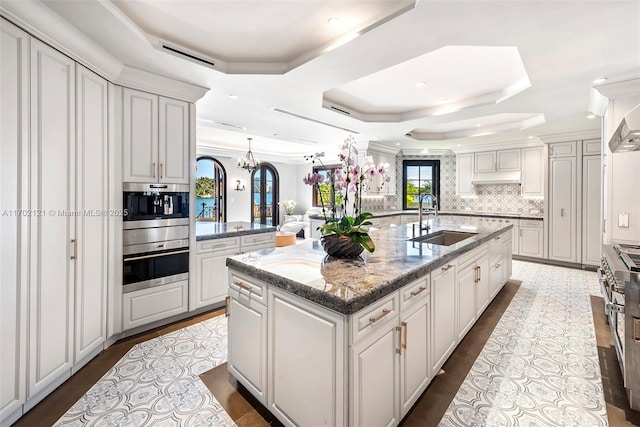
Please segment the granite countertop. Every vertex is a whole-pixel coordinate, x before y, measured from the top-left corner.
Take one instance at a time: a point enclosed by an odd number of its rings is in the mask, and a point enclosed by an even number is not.
[[[364,251],[361,259],[351,260],[335,259],[327,256],[318,240],[308,239],[296,245],[269,249],[227,258],[227,266],[289,292],[343,314],[352,314],[416,279],[424,276],[432,270],[447,263],[461,254],[478,246],[514,226],[501,223],[465,224],[463,220],[430,219],[431,233],[441,230],[450,230],[477,233],[476,235],[450,246],[444,246],[409,241],[413,236],[413,226],[409,224],[373,231],[370,234],[376,246],[374,254]]]
[[[539,215],[519,213],[502,213],[480,212],[475,212],[471,211],[467,212],[453,211],[438,211],[439,215],[465,216],[478,217],[489,217],[513,219],[540,220],[543,220],[543,216]],[[392,210],[390,211],[371,211],[373,217],[385,217],[399,215],[418,215],[417,210]],[[310,218],[315,219],[324,219],[323,215],[311,215]]]
[[[196,240],[198,241],[245,235],[272,232],[276,232],[276,226],[271,226],[241,221],[223,223],[210,221],[196,221]]]

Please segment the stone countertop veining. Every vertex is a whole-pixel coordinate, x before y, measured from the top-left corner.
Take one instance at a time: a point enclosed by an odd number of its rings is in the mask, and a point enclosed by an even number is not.
[[[248,235],[260,233],[275,232],[277,227],[260,224],[256,224],[244,221],[228,222],[224,223],[209,221],[196,221],[196,240],[199,241],[238,236],[243,235]]]
[[[431,271],[513,227],[513,224],[489,223],[470,225],[459,220],[430,219],[431,233],[441,230],[449,230],[476,233],[476,235],[450,246],[444,246],[410,241],[413,235],[413,226],[408,224],[370,232],[376,247],[375,253],[363,252],[361,259],[349,260],[332,258],[327,256],[318,240],[310,239],[296,245],[269,249],[227,258],[227,265],[233,269],[335,311],[347,315],[352,314],[407,284],[424,276]]]

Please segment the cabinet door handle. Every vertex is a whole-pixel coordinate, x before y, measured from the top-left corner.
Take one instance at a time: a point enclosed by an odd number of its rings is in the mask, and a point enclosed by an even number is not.
[[[233,284],[249,291],[252,289],[252,286],[245,283],[241,281],[234,281]]]
[[[160,163],[160,172],[159,176],[162,180],[163,176],[163,163]]]
[[[72,254],[70,258],[70,259],[75,260],[77,259],[77,240],[75,239],[71,239],[72,249]]]
[[[496,268],[496,269],[500,267],[501,265],[501,263],[499,263],[495,265],[494,268]]]
[[[155,178],[156,178],[156,164],[154,161],[152,164],[152,177]]]
[[[398,349],[396,349],[396,353],[402,355],[403,346],[402,337],[402,327],[397,327],[395,328],[398,333],[398,338],[399,342]]]
[[[478,283],[480,280],[480,266],[476,266],[475,269],[475,274],[476,272],[475,279],[475,283]]]
[[[633,317],[632,319],[633,323],[633,339],[636,343],[640,343],[640,318]]]
[[[564,208],[561,208],[560,213],[561,217],[564,217]]]
[[[420,286],[418,290],[417,291],[413,291],[409,294],[413,297],[414,296],[420,295],[418,294],[422,293],[425,289],[426,291],[426,287]]]
[[[230,298],[231,297],[227,296],[225,298],[225,317],[229,317],[230,315]]]
[[[406,350],[407,349],[408,341],[408,326],[407,322],[402,322],[401,325],[404,329],[404,336],[403,341],[402,348]]]
[[[445,272],[452,268],[454,266],[449,264],[445,267],[442,267],[442,271]]]
[[[501,236],[499,236],[494,239],[499,240],[501,239]]]
[[[378,314],[380,315],[374,316],[369,318],[370,323],[374,323],[378,321],[391,312],[391,310],[387,309],[383,309],[382,313]]]

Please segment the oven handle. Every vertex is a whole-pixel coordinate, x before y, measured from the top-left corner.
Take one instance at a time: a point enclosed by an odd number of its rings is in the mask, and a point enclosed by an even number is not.
[[[153,254],[135,257],[125,258],[123,260],[124,262],[131,261],[140,260],[158,257],[169,255],[173,255],[177,254],[188,253],[190,249],[185,249],[187,250],[183,250],[171,252],[165,252],[157,254]]]
[[[606,285],[605,287],[606,278],[604,277],[600,268],[598,268],[597,271],[598,278],[603,296],[604,298],[605,312],[607,316],[611,315],[613,311],[624,315],[624,305],[617,304],[610,301],[608,294],[606,291]]]

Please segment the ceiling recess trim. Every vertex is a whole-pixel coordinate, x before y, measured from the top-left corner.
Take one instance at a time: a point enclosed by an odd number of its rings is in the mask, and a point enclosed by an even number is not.
[[[341,130],[354,134],[361,134],[358,131],[351,129],[346,128],[326,122],[305,116],[285,110],[275,107],[272,110],[279,113],[288,115],[297,118],[304,120],[310,121],[315,123]]]

